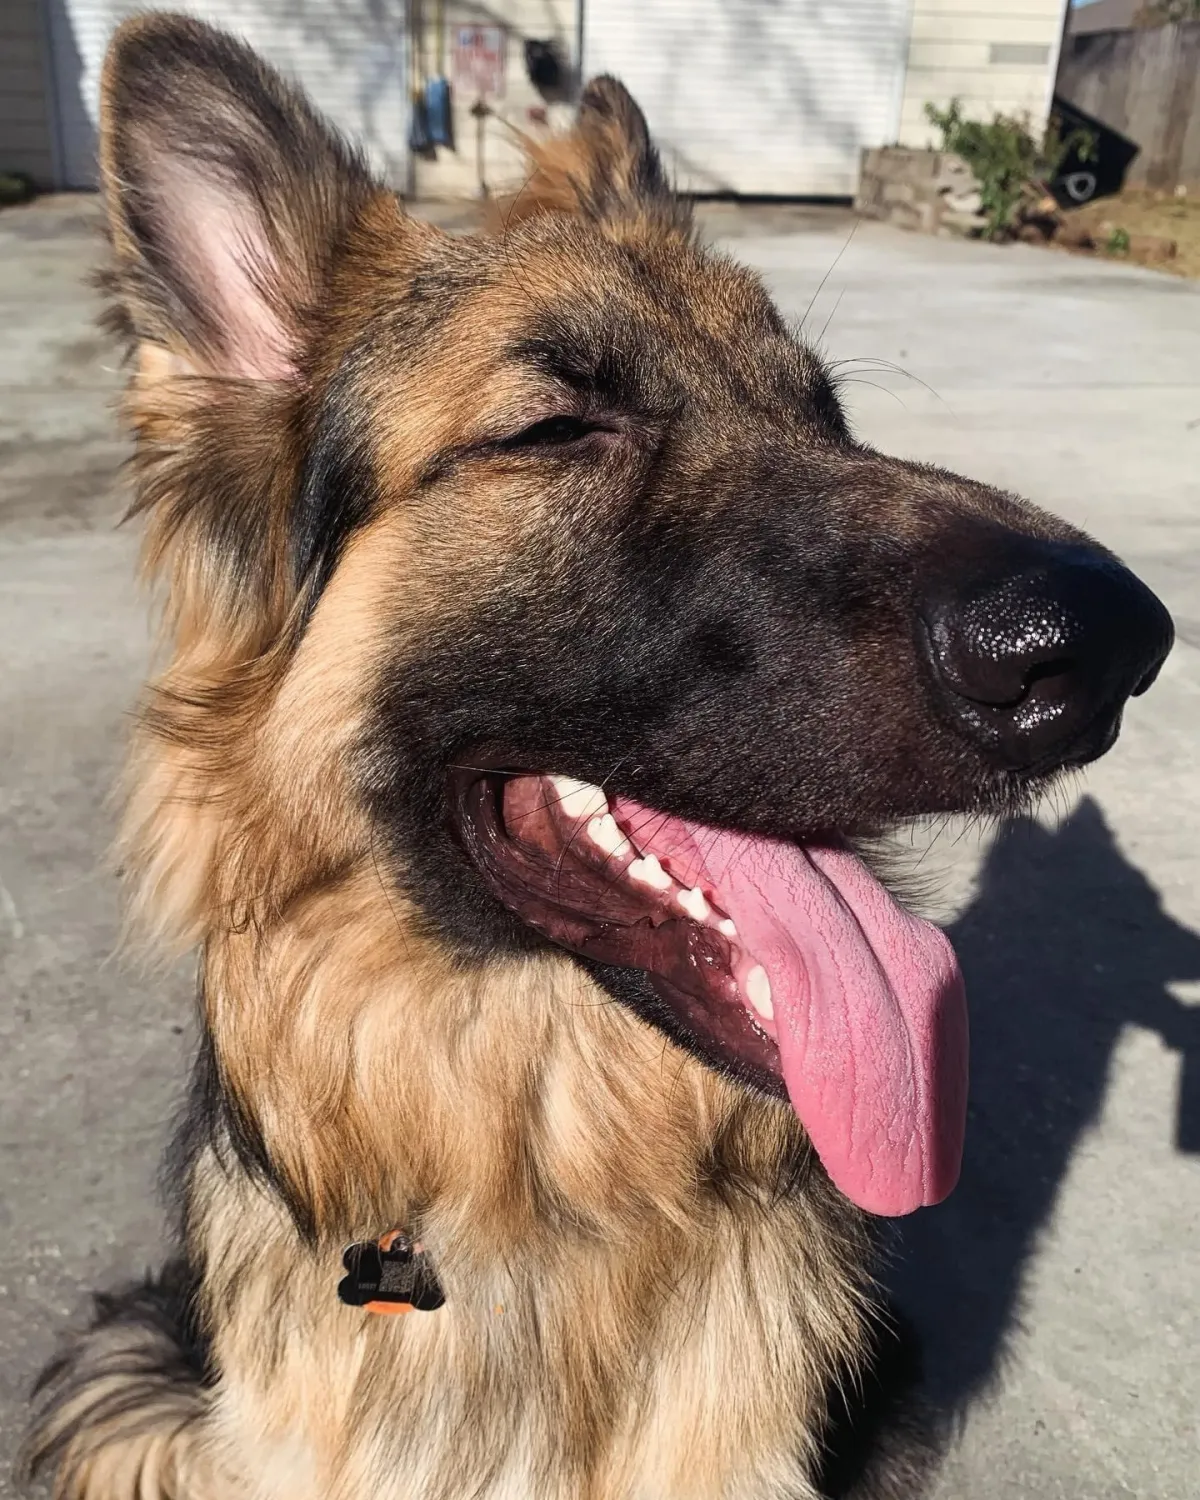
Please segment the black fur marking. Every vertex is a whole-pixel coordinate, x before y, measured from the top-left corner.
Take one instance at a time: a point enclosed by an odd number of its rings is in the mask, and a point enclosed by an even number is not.
[[[226,1087],[210,1033],[203,1030],[195,1061],[187,1103],[164,1161],[162,1176],[164,1192],[182,1217],[186,1209],[179,1196],[187,1191],[193,1166],[203,1150],[211,1149],[218,1162],[228,1168],[231,1162],[278,1197],[288,1211],[302,1240],[315,1243],[316,1231],[311,1209],[271,1158],[258,1123],[250,1116]]]
[[[751,635],[730,615],[705,620],[695,631],[694,638],[697,666],[699,670],[725,676],[752,671],[755,663],[755,648]]]
[[[566,339],[559,330],[555,333],[522,338],[512,351],[513,358],[591,398],[609,410],[640,412],[650,403],[644,383],[639,377],[636,361],[623,357],[615,342],[598,329],[591,338],[582,334]]]
[[[396,838],[413,893],[447,939],[484,960],[500,947],[528,946],[526,931],[481,888],[446,825],[445,775],[450,766],[489,753],[490,763],[576,775],[642,801],[706,822],[771,833],[827,827],[847,824],[877,790],[897,747],[860,768],[876,785],[860,787],[846,758],[836,765],[824,751],[823,715],[840,696],[840,661],[855,628],[853,576],[872,564],[870,538],[856,536],[853,553],[805,541],[822,523],[810,504],[778,519],[761,509],[770,496],[748,463],[738,472],[700,471],[696,482],[708,505],[725,492],[729,507],[718,523],[704,518],[689,496],[668,510],[634,499],[624,511],[580,510],[572,558],[547,578],[536,555],[506,564],[502,588],[425,635],[419,659],[399,661],[383,674],[377,721],[362,761],[380,826]],[[666,464],[658,474],[664,490],[678,482]],[[876,629],[881,612],[874,601],[865,626]],[[775,692],[769,699],[758,684],[766,676]]]
[[[363,416],[354,406],[350,366],[343,366],[324,393],[316,426],[306,454],[293,512],[291,544],[296,587],[306,589],[306,617],[312,611],[334,570],[351,535],[371,518],[379,503],[379,485],[369,451]]]
[[[827,1221],[841,1226],[848,1239],[856,1234],[859,1220],[858,1211],[834,1187],[806,1136],[790,1133],[771,1173],[747,1169],[744,1142],[741,1137],[742,1120],[721,1123],[714,1133],[707,1158],[701,1162],[699,1181],[719,1202],[731,1207],[750,1201],[758,1204],[779,1202],[801,1192],[808,1193],[813,1201],[822,1201]],[[780,1109],[791,1109],[781,1103]]]

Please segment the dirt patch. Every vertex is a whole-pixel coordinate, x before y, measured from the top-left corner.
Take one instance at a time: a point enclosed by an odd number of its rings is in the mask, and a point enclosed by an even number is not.
[[[1200,191],[1185,197],[1144,189],[1126,189],[1123,193],[1071,211],[1054,242],[1055,247],[1071,250],[1080,248],[1068,242],[1077,236],[1089,236],[1096,249],[1083,252],[1117,260],[1147,265],[1180,276],[1200,278]],[[1174,244],[1174,254],[1168,253],[1170,242]]]

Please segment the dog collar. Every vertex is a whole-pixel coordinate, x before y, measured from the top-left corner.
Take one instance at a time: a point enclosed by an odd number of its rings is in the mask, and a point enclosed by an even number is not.
[[[377,1239],[353,1243],[343,1251],[343,1265],[348,1274],[340,1282],[337,1289],[339,1299],[346,1305],[361,1307],[370,1312],[389,1315],[403,1314],[413,1310],[432,1311],[442,1306],[445,1298],[440,1282],[430,1264],[422,1243],[414,1240],[402,1229],[391,1229]]]

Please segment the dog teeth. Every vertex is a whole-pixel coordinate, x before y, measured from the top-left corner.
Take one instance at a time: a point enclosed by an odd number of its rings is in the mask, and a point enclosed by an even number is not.
[[[629,865],[626,873],[629,879],[657,890],[668,890],[673,883],[671,876],[664,870],[656,856],[651,853],[642,858],[636,859]]]
[[[563,809],[570,817],[578,819],[590,818],[606,813],[608,805],[606,796],[599,787],[569,777],[553,775],[549,778]]]
[[[762,966],[754,966],[746,976],[744,983],[746,994],[752,1006],[763,1020],[773,1020],[773,1008],[769,978]]]
[[[711,908],[700,888],[695,888],[690,890],[680,890],[677,894],[678,903],[688,915],[698,922],[702,922],[709,916]]]
[[[607,812],[601,816],[591,818],[587,826],[588,837],[607,855],[615,855],[628,841],[611,814]]]
[[[606,794],[597,786],[564,775],[551,775],[547,778],[567,816],[580,821],[585,820],[588,839],[607,856],[612,857],[631,845],[631,840],[621,829],[609,809]],[[681,889],[653,853],[636,856],[626,867],[625,874],[632,881],[662,893],[676,887],[675,896],[679,906],[692,920],[703,924],[715,916],[701,888]],[[770,988],[765,972],[759,967],[752,971],[746,982],[752,1004],[766,1019],[771,1017]],[[737,930],[732,920],[724,918],[715,921],[716,929],[725,937],[736,938]]]

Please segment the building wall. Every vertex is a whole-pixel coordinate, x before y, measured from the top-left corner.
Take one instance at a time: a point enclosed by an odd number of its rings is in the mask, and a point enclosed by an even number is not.
[[[902,144],[918,147],[937,143],[937,133],[923,117],[926,101],[943,107],[954,97],[960,98],[969,117],[989,119],[996,112],[1028,116],[1036,129],[1044,125],[1048,112],[1065,18],[1066,0],[914,0],[908,63],[898,136]]]
[[[512,130],[535,132],[564,124],[570,115],[569,97],[543,98],[527,77],[524,54],[525,39],[553,40],[571,71],[577,67],[580,5],[605,0],[485,0],[407,0],[421,57],[408,82],[410,88],[438,70],[438,29],[443,33],[443,70],[454,81],[453,42],[457,25],[500,26],[505,38],[506,63],[504,87],[480,125],[470,112],[476,98],[461,86],[453,89],[454,145],[413,158],[405,187],[422,197],[455,198],[478,196],[482,180],[492,192],[520,182],[523,159]],[[924,119],[923,106],[928,100],[943,105],[957,95],[972,115],[988,117],[995,111],[1029,115],[1035,124],[1045,120],[1063,27],[1065,0],[913,0],[912,25],[897,139],[907,145],[932,144],[936,134]],[[55,186],[51,91],[44,62],[39,0],[0,0],[0,169],[27,171],[41,186]],[[89,11],[99,0],[73,0]],[[191,0],[189,8],[206,11],[204,0]],[[226,11],[230,0],[211,8]],[[127,7],[113,1],[114,12]]]
[[[492,192],[519,184],[523,175],[523,155],[513,136],[513,128],[530,134],[565,125],[571,117],[570,90],[561,98],[544,98],[528,80],[524,54],[525,39],[554,41],[572,77],[578,66],[579,0],[492,0],[485,5],[444,3],[444,66],[453,86],[453,40],[457,25],[499,26],[507,38],[504,95],[487,101],[491,113],[482,120],[482,178]],[[454,149],[438,148],[431,154],[412,157],[410,183],[417,196],[432,198],[467,198],[480,195],[479,122],[470,112],[477,99],[469,90],[452,86]],[[438,5],[432,0],[420,0],[411,11],[423,65],[417,75],[434,76],[437,66]]]
[[[52,107],[44,61],[42,27],[37,0],[0,0],[0,172],[11,171],[27,174],[39,188],[48,189],[56,185],[52,127]]]

